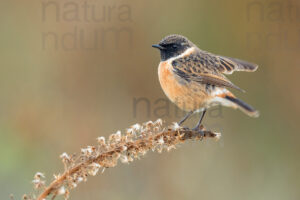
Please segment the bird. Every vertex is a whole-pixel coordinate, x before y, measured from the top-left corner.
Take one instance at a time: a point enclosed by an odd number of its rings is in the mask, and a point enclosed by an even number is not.
[[[178,126],[182,124],[194,113],[201,113],[199,121],[193,130],[199,130],[207,109],[213,106],[218,105],[239,109],[249,116],[252,117],[258,117],[260,113],[256,109],[236,97],[229,89],[234,89],[243,92],[245,92],[230,81],[224,74],[231,74],[236,71],[255,72],[259,65],[238,59],[214,54],[200,49],[188,39],[185,36],[174,34],[165,37],[157,44],[151,46],[160,50],[160,62],[158,68],[158,75],[160,84],[166,96],[181,109],[188,113],[178,122]]]

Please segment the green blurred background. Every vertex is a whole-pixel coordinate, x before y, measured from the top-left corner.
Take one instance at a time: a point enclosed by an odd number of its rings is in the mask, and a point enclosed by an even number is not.
[[[115,168],[107,169],[105,173],[91,178],[71,193],[71,199],[159,199],[237,199],[275,200],[284,199],[295,200],[300,198],[299,127],[296,123],[299,117],[300,31],[300,1],[272,0],[231,0],[223,1],[211,0],[179,1],[97,0],[93,1],[53,0],[14,1],[0,1],[0,92],[0,199],[7,199],[12,192],[18,200],[24,194],[32,191],[32,177],[38,171],[45,173],[48,181],[63,168],[58,156],[63,152],[78,152],[80,148],[94,143],[97,136],[107,136],[119,129],[123,130],[133,124],[162,117],[167,123],[179,120],[181,116],[174,116],[175,107],[170,105],[170,113],[166,115],[162,110],[157,111],[161,104],[157,100],[166,98],[158,82],[157,71],[159,53],[150,47],[167,35],[175,33],[185,35],[202,49],[219,54],[243,59],[260,64],[256,73],[237,72],[228,78],[248,92],[235,94],[261,111],[261,116],[256,119],[250,118],[239,111],[223,108],[221,114],[216,116],[211,111],[203,123],[210,128],[222,132],[221,141],[190,142],[171,152],[162,154],[148,153],[144,158],[129,165],[120,164]],[[147,106],[140,104],[134,114],[133,102],[135,98],[146,98],[152,110],[147,114]],[[197,119],[195,115],[187,124],[193,126]]]

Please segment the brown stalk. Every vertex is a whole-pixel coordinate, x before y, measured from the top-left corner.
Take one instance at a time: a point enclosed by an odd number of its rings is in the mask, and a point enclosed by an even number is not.
[[[74,189],[83,178],[85,182],[88,175],[95,175],[100,167],[104,169],[116,166],[118,160],[123,158],[123,161],[127,162],[131,162],[136,158],[138,158],[150,150],[161,152],[163,149],[170,150],[180,143],[183,143],[188,140],[201,140],[204,138],[219,138],[220,134],[205,130],[201,126],[201,130],[197,131],[177,126],[167,128],[167,129],[162,128],[161,121],[157,122],[148,122],[139,127],[137,127],[139,135],[132,135],[130,130],[125,136],[120,136],[120,133],[112,134],[107,144],[103,143],[103,139],[100,140],[100,144],[96,147],[89,147],[91,151],[82,150],[82,154],[78,160],[78,156],[76,160],[67,156],[67,154],[64,155],[63,162],[65,166],[65,172],[61,175],[57,176],[46,188],[42,180],[43,174],[36,174],[34,182],[37,188],[42,188],[42,192],[35,198],[26,196],[27,199],[38,200],[43,200],[52,195],[52,200],[58,195],[65,195],[66,200],[69,196],[69,189]]]

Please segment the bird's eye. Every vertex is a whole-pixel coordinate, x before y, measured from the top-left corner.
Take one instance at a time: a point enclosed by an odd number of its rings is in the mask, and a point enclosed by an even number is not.
[[[172,44],[172,48],[175,49],[177,49],[179,46],[176,44]]]

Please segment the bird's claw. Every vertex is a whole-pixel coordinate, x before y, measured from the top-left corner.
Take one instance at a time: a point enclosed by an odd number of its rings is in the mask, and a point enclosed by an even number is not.
[[[202,137],[206,136],[205,135],[203,129],[204,131],[204,126],[202,125],[199,127],[197,126],[192,129],[192,131],[198,132],[201,136]]]

